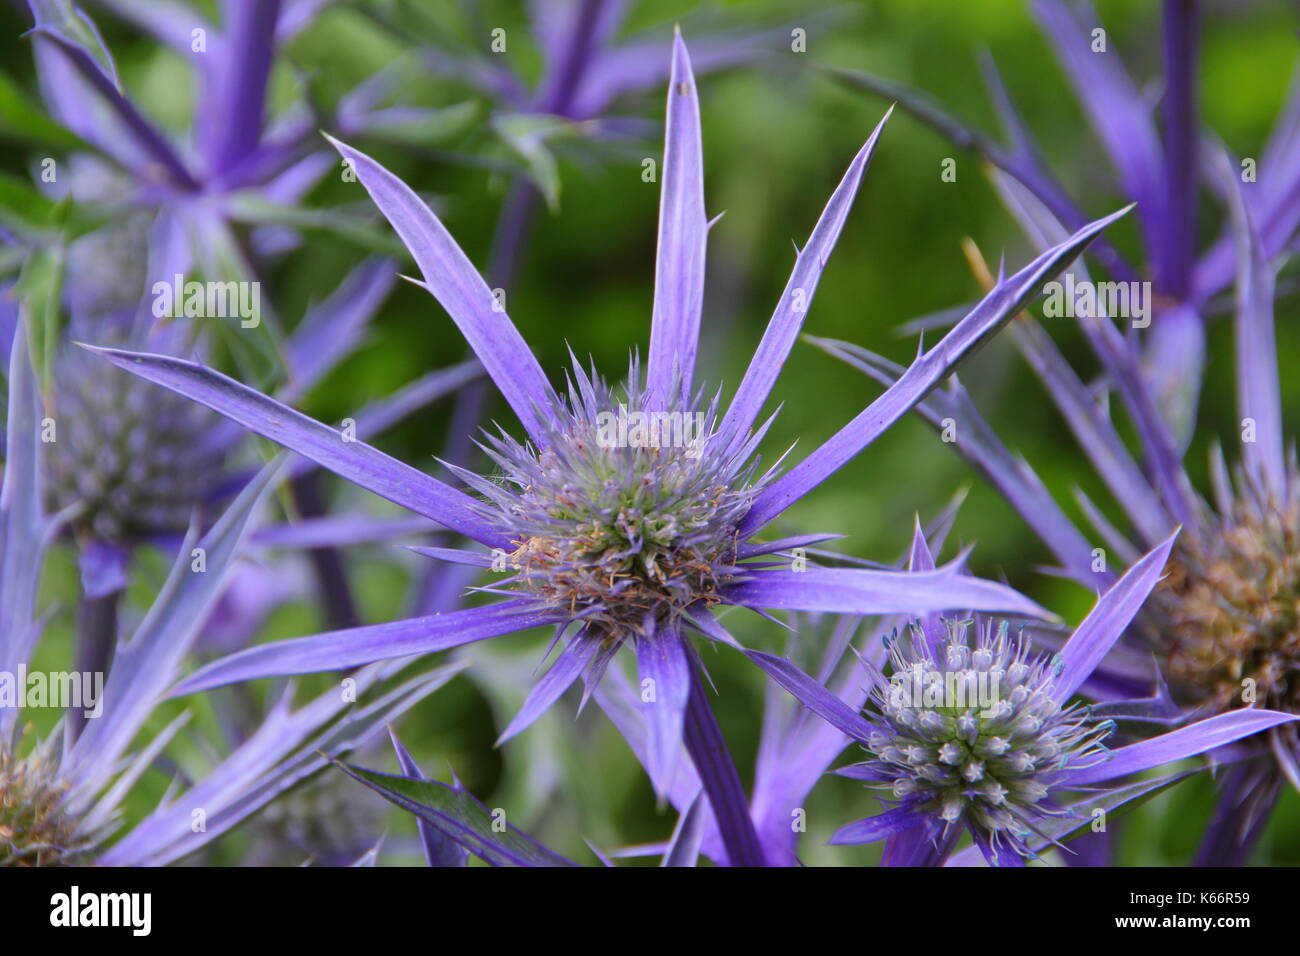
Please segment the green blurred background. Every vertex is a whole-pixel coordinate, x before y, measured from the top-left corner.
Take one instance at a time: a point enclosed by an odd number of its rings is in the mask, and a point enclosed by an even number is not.
[[[730,387],[739,379],[802,244],[838,177],[889,104],[840,87],[816,71],[821,63],[858,68],[920,88],[986,131],[998,128],[975,67],[980,49],[990,50],[1057,172],[1090,215],[1101,215],[1125,203],[1108,189],[1110,171],[1034,21],[1019,1],[900,0],[862,3],[656,2],[635,4],[630,29],[682,21],[689,46],[692,22],[809,24],[807,53],[786,53],[700,81],[709,214],[727,213],[711,232],[701,376]],[[537,726],[498,751],[491,744],[527,684],[545,638],[509,638],[469,652],[476,666],[407,716],[400,731],[429,774],[446,780],[450,764],[475,794],[560,851],[590,862],[583,838],[603,847],[664,839],[675,817],[658,809],[638,764],[595,706],[574,721],[575,698],[567,698]],[[964,236],[1016,266],[1031,255],[973,156],[960,153],[900,111],[885,130],[807,321],[807,332],[857,342],[905,363],[917,345],[897,332],[908,319],[976,298],[980,292],[958,249]],[[659,155],[658,133],[614,151],[576,146],[562,153],[560,208],[540,217],[508,300],[509,313],[552,374],[567,364],[566,343],[612,378],[622,376],[629,350],[647,346],[659,185],[642,182],[640,159]],[[839,546],[855,555],[893,562],[907,546],[915,513],[930,519],[961,489],[969,489],[944,556],[973,541],[975,572],[1008,581],[1073,622],[1089,608],[1092,595],[1035,570],[1050,557],[1008,507],[917,419],[906,419],[785,517],[787,527],[846,534]],[[1239,1],[1206,4],[1201,94],[1205,121],[1238,155],[1258,156],[1284,97],[1296,54],[1296,14],[1289,4]],[[401,283],[383,310],[365,346],[309,398],[307,412],[335,422],[426,371],[462,360],[465,349],[452,323],[426,293]],[[960,377],[1010,448],[1022,452],[1068,512],[1077,517],[1070,490],[1078,484],[1096,501],[1108,500],[1048,401],[1007,342],[995,341],[966,366]],[[281,106],[298,93],[301,76],[335,97],[389,62],[405,46],[350,3],[326,11],[291,47],[273,79]],[[476,264],[484,265],[508,179],[498,171],[454,162],[446,150],[376,145],[371,152],[421,192],[434,197],[443,220]],[[777,387],[783,409],[766,447],[770,455],[797,441],[796,455],[816,446],[879,393],[863,376],[805,344],[798,345]],[[1120,862],[1144,865],[1188,862],[1212,810],[1212,782],[1203,776],[1147,804],[1120,824]],[[182,61],[103,14],[96,14],[127,87],[153,117],[179,131],[187,123],[191,92]],[[326,776],[291,808],[323,825],[349,814],[390,834],[384,863],[412,863],[413,823],[340,775]],[[363,254],[336,238],[314,236],[266,277],[279,314],[296,318]],[[875,798],[850,781],[828,776],[810,800],[803,852],[807,863],[869,864],[878,850],[823,846],[835,827],[877,809]],[[749,781],[762,713],[762,683],[756,670],[721,654],[705,654],[719,691],[718,716]],[[1234,438],[1231,331],[1220,321],[1211,332],[1208,374],[1190,466],[1199,481],[1210,442]],[[1155,93],[1160,77],[1157,2],[1100,2],[1100,16],[1131,72]],[[359,548],[347,556],[369,621],[402,613],[413,567],[381,548]],[[431,469],[445,439],[447,403],[411,419],[377,444],[408,462]],[[1300,862],[1300,796],[1287,791],[1257,854],[1257,862]],[[510,58],[536,72],[522,8],[514,2],[483,2],[481,22],[508,29]],[[30,52],[9,9],[0,43],[6,71],[34,89]],[[316,612],[305,603],[276,613],[267,636],[293,636],[319,628]],[[268,820],[220,843],[211,862],[236,863],[272,830]],[[1284,370],[1300,345],[1293,296],[1278,301],[1279,352]],[[431,76],[406,93],[420,102],[453,104],[471,94]],[[315,206],[358,201],[359,186],[332,176],[308,199]],[[453,2],[428,2],[429,15],[478,45]],[[739,637],[756,647],[778,647],[776,628],[735,618]],[[1051,329],[1085,374],[1095,371],[1079,341],[1059,322]],[[1300,380],[1282,373],[1288,423],[1296,422]],[[29,172],[35,157],[13,146],[0,159],[10,172]],[[1111,236],[1135,260],[1142,258],[1131,220]],[[1216,236],[1223,217],[1204,196],[1202,240]],[[642,116],[662,118],[662,93],[644,98]],[[392,757],[379,748],[358,762],[392,770]],[[956,157],[957,182],[940,182],[940,163]],[[161,795],[167,777],[158,772],[140,799]],[[49,589],[72,583],[65,555]],[[362,500],[336,487],[338,501]],[[458,149],[482,147],[472,134]]]

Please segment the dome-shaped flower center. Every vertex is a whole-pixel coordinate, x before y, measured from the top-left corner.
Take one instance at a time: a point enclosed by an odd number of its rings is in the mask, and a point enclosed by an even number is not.
[[[125,542],[154,533],[183,531],[219,475],[223,456],[209,444],[217,418],[200,405],[125,373],[80,348],[70,347],[56,362],[54,395],[55,403],[53,440],[49,445],[52,506],[57,509],[77,502],[82,506],[75,523],[80,530],[108,541]]]
[[[0,866],[39,866],[62,865],[74,862],[87,851],[91,842],[79,829],[79,820],[63,807],[68,785],[59,781],[51,768],[48,754],[41,748],[22,759],[4,745],[0,745]]]
[[[1178,689],[1196,699],[1224,709],[1249,704],[1290,712],[1300,711],[1300,506],[1262,508],[1253,502],[1237,501],[1230,516],[1220,517],[1201,535],[1180,535],[1165,578],[1152,597],[1149,625]],[[1300,501],[1300,483],[1293,478],[1290,502]]]
[[[949,622],[947,639],[935,660],[919,630],[890,642],[891,674],[879,677],[871,695],[877,712],[868,716],[875,728],[866,745],[877,786],[889,788],[897,801],[934,814],[950,825],[967,824],[1021,849],[1035,817],[1049,811],[1040,807],[1061,770],[1099,760],[1105,751],[1100,742],[1113,730],[1111,722],[1092,723],[1086,708],[1063,706],[1050,694],[1057,670],[1052,658],[1031,658],[1025,641],[1009,637],[1006,621],[994,629],[991,623],[972,641],[968,635],[971,621]]]
[[[551,416],[546,446],[539,451],[502,435],[490,438],[489,452],[501,468],[503,482],[512,494],[489,493],[499,508],[494,516],[516,547],[504,563],[518,574],[519,586],[602,626],[616,638],[671,618],[693,602],[716,600],[718,588],[733,576],[737,550],[736,529],[753,497],[752,466],[713,444],[717,405],[702,410],[696,403],[650,413],[643,393],[631,388],[618,397],[598,379],[579,373],[564,408]],[[630,381],[638,381],[635,366]]]

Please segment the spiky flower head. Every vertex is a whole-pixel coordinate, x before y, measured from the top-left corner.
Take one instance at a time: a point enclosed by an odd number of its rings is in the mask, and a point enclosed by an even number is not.
[[[872,692],[873,713],[867,718],[874,727],[865,746],[871,757],[861,766],[872,785],[886,789],[905,807],[939,818],[948,828],[972,829],[995,846],[1003,843],[1023,855],[1030,855],[1025,840],[1035,829],[1035,820],[1056,813],[1046,801],[1061,772],[1099,762],[1108,753],[1101,742],[1114,730],[1112,721],[1092,721],[1087,706],[1062,704],[1051,691],[1060,670],[1060,658],[1033,654],[1022,633],[1011,637],[1008,622],[945,621],[946,639],[932,645],[919,625],[889,641],[889,677],[878,672]]]
[[[505,562],[517,574],[512,585],[601,627],[616,642],[633,633],[652,633],[662,624],[672,624],[688,606],[717,604],[721,587],[735,579],[739,525],[763,482],[754,480],[753,441],[730,451],[716,438],[719,399],[705,403],[702,390],[690,399],[674,386],[675,402],[657,406],[645,390],[639,362],[633,358],[627,380],[619,389],[575,364],[566,395],[546,421],[542,443],[520,442],[503,431],[487,437],[485,449],[501,471],[495,484],[460,470],[465,480],[484,493],[493,506],[485,513],[515,545]]]
[[[81,348],[69,346],[59,355],[54,374],[54,440],[49,443],[51,499],[55,508],[81,504],[74,523],[78,530],[106,541],[127,544],[153,534],[183,532],[220,473],[224,456],[221,447],[212,441],[214,416],[202,407],[96,361]]]
[[[1168,575],[1155,592],[1144,620],[1178,693],[1216,710],[1253,704],[1300,714],[1300,476],[1292,466],[1287,473],[1287,492],[1280,501],[1261,492],[1239,470],[1236,496],[1224,502],[1224,512],[1207,511],[1196,530],[1182,537],[1171,558]]]
[[[83,832],[79,818],[67,809],[66,802],[69,787],[58,775],[59,762],[49,739],[23,757],[7,744],[0,744],[0,866],[49,866],[75,864],[91,849],[95,841],[94,836]]]

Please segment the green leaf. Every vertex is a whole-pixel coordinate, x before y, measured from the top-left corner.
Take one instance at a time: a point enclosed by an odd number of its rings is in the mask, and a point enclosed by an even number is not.
[[[0,224],[15,232],[24,233],[35,233],[46,227],[53,221],[57,203],[42,194],[25,178],[0,171]]]
[[[97,203],[78,203],[69,198],[56,201],[44,196],[28,179],[0,171],[0,224],[20,235],[46,242],[56,233],[65,241],[75,238],[113,219],[113,212]]]
[[[390,234],[380,231],[356,215],[336,208],[320,209],[293,207],[274,203],[249,193],[232,196],[226,207],[229,215],[234,221],[257,226],[283,226],[303,231],[329,234],[365,249],[385,255],[406,258],[407,254],[404,246]]]
[[[43,392],[49,389],[52,377],[53,363],[57,352],[62,326],[61,300],[67,254],[61,242],[32,248],[25,262],[15,289],[16,296],[27,309],[31,324],[30,348],[33,366],[37,371]]]
[[[48,116],[42,109],[29,103],[27,93],[7,74],[0,72],[0,136],[36,146],[59,151],[95,150],[92,146]]]
[[[480,107],[476,101],[468,100],[453,105],[437,108],[408,108],[393,112],[382,110],[375,112],[361,127],[361,132],[368,137],[398,144],[417,146],[431,146],[452,140],[473,128],[479,119]]]
[[[561,137],[575,137],[579,130],[575,124],[554,116],[535,114],[509,114],[494,117],[491,122],[492,128],[506,145],[523,161],[529,176],[545,199],[549,209],[553,212],[558,210],[561,191],[561,181],[555,156],[547,144],[549,140]]]
[[[515,827],[506,823],[504,830],[490,811],[467,792],[436,781],[423,781],[365,770],[336,760],[336,766],[393,803],[432,825],[488,863],[495,866],[554,867],[577,866],[573,862],[541,846]]]

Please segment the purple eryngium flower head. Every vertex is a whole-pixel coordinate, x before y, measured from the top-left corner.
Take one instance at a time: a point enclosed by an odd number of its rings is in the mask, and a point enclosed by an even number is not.
[[[740,647],[709,613],[712,604],[856,614],[928,613],[956,607],[1036,616],[1042,610],[1003,585],[961,575],[959,563],[919,573],[833,568],[786,569],[790,548],[827,538],[823,535],[769,542],[756,540],[763,528],[843,466],[947,376],[956,363],[995,331],[1115,216],[1091,224],[996,285],[990,295],[933,348],[919,356],[902,380],[787,473],[755,482],[749,462],[766,429],[758,419],[790,351],[884,121],[856,156],[797,260],[790,281],[730,405],[722,415],[695,400],[694,368],[702,313],[706,235],[699,105],[686,47],[679,35],[674,45],[664,157],[654,306],[645,385],[634,372],[625,394],[639,410],[683,423],[704,412],[705,440],[693,449],[601,449],[599,413],[617,413],[607,389],[574,372],[578,382],[569,403],[558,397],[501,304],[435,215],[412,190],[369,157],[337,141],[336,146],[414,255],[428,289],[446,309],[524,426],[528,442],[498,441],[494,449],[507,481],[502,485],[457,472],[482,498],[471,497],[203,366],[167,357],[100,349],[105,358],[136,374],[180,392],[387,498],[436,521],[521,566],[511,600],[493,605],[255,647],[215,663],[183,685],[187,692],[264,676],[330,670],[375,660],[432,652],[546,624],[572,636],[503,736],[523,731],[582,674],[631,637],[643,683],[657,689],[642,700],[652,779],[661,794],[671,785],[683,736],[718,810],[718,788],[727,789],[728,807],[743,806],[743,793],[709,712],[684,624],[732,648]],[[481,550],[424,549],[433,557],[490,569],[496,559]],[[724,833],[728,854],[753,859],[734,829]],[[759,667],[789,675],[788,661],[751,653]],[[752,822],[742,821],[753,849]]]
[[[639,363],[633,362],[621,396],[593,372],[588,376],[576,364],[568,395],[544,422],[545,438],[540,450],[504,434],[489,436],[487,452],[502,471],[498,482],[487,482],[459,468],[457,472],[496,506],[486,514],[517,547],[508,557],[510,567],[518,571],[516,589],[536,595],[551,604],[568,608],[590,629],[599,629],[613,645],[637,632],[679,628],[687,608],[713,605],[723,601],[722,589],[742,574],[736,529],[762,484],[754,481],[753,442],[730,451],[709,440],[719,423],[717,398],[704,407],[701,395],[669,412],[651,412],[653,400],[642,387]]]
[[[1071,700],[1118,641],[1158,583],[1175,541],[1173,536],[1136,562],[1104,595],[1056,655],[1033,653],[1021,636],[1012,637],[1006,622],[924,620],[890,644],[890,674],[876,673],[869,714],[849,728],[871,756],[837,772],[886,791],[893,808],[839,830],[833,843],[866,843],[888,838],[886,862],[908,865],[943,863],[951,854],[961,833],[966,831],[991,865],[1016,865],[1086,826],[1097,808],[1109,812],[1184,774],[1122,788],[1116,781],[1142,771],[1221,748],[1256,733],[1296,722],[1297,716],[1263,709],[1235,710],[1112,750],[1102,744],[1116,728],[1113,721]],[[1069,793],[1090,792],[1085,798],[1070,803]]]
[[[1114,728],[1113,721],[1092,721],[1084,705],[1061,703],[1050,692],[1061,664],[1059,658],[1033,654],[1023,634],[1011,637],[1008,622],[945,620],[948,638],[933,650],[918,623],[907,636],[889,641],[891,676],[877,673],[872,692],[874,714],[868,719],[874,728],[865,746],[872,756],[856,768],[905,807],[930,809],[949,826],[977,829],[996,847],[1004,842],[1021,854],[1029,854],[1021,836],[1033,830],[1036,820],[1053,812],[1045,801],[1060,773],[1099,762],[1106,754],[1101,744]]]

